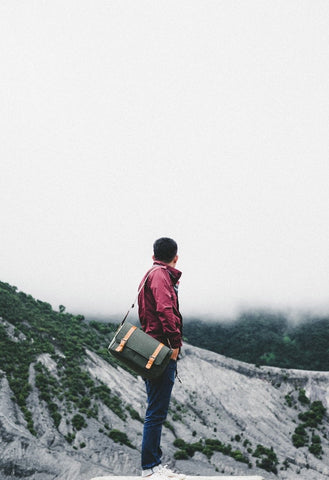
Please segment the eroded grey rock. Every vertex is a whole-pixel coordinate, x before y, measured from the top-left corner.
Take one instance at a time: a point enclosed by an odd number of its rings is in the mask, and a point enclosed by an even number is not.
[[[297,410],[288,406],[285,397],[288,393],[297,398],[299,389],[303,388],[311,401],[321,400],[327,408],[329,401],[329,373],[279,369],[270,367],[259,368],[218,355],[186,344],[178,368],[182,384],[176,382],[173,392],[173,399],[168,419],[169,427],[163,428],[163,440],[164,462],[190,475],[212,476],[217,475],[258,475],[270,479],[294,480],[301,477],[310,480],[323,480],[329,477],[329,441],[323,436],[329,434],[328,418],[322,425],[321,439],[324,453],[321,459],[314,457],[306,447],[296,449],[292,443],[292,435],[298,423],[298,413],[303,407],[297,403]],[[93,477],[111,475],[140,475],[140,449],[142,434],[142,423],[131,418],[127,411],[127,420],[120,419],[111,409],[99,402],[98,419],[88,419],[88,426],[77,432],[74,443],[70,444],[64,439],[71,427],[67,425],[64,413],[59,428],[55,428],[45,402],[40,400],[35,383],[35,370],[31,364],[29,378],[32,389],[27,405],[32,413],[37,438],[27,430],[26,422],[19,408],[11,399],[12,395],[5,375],[0,380],[0,480],[26,478],[33,480],[89,480]],[[278,475],[256,467],[256,459],[249,455],[253,468],[217,451],[210,459],[198,451],[188,460],[174,460],[174,453],[178,450],[173,444],[175,438],[181,438],[190,443],[203,439],[217,439],[226,444],[232,444],[232,448],[244,450],[243,442],[248,441],[252,450],[259,444],[274,450],[279,460]],[[125,406],[130,405],[142,418],[147,404],[143,381],[140,377],[136,378],[120,368],[115,368],[94,353],[89,351],[85,368],[93,378],[101,380],[120,398]],[[119,430],[126,433],[135,449],[113,442],[106,434],[106,428]],[[42,355],[39,359],[56,378],[56,364],[48,355]],[[287,470],[281,470],[286,459],[289,466]]]

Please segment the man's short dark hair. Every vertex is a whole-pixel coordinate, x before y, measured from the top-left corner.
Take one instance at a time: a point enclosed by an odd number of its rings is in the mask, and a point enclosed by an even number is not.
[[[162,237],[155,241],[153,245],[154,258],[165,263],[170,263],[174,259],[177,254],[178,249],[177,244],[172,238]]]

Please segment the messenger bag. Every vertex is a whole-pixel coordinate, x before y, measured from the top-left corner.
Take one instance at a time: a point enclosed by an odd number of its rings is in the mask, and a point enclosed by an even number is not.
[[[134,306],[137,300],[139,294],[145,285],[150,274],[155,270],[164,267],[154,267],[147,275],[142,285],[138,291],[136,299],[122,321],[111,342],[108,348],[109,353],[119,360],[125,365],[144,378],[150,379],[154,379],[160,376],[168,365],[172,355],[173,350],[164,344],[160,342],[126,320],[131,310]]]

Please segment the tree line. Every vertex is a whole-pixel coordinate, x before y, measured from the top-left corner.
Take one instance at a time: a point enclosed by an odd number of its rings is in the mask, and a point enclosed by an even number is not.
[[[185,321],[184,328],[184,336],[186,341],[192,344],[224,355],[239,360],[257,365],[269,365],[284,368],[290,368],[323,371],[329,371],[329,316],[308,316],[293,324],[284,314],[264,311],[241,313],[235,321],[205,321],[201,319],[193,319]]]

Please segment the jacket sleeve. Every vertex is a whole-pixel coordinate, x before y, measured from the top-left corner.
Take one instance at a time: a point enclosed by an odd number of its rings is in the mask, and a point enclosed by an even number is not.
[[[164,337],[168,338],[172,348],[179,348],[182,344],[181,319],[177,314],[177,300],[169,274],[166,270],[162,269],[155,271],[150,280],[150,287],[155,301],[157,316],[161,323]]]

